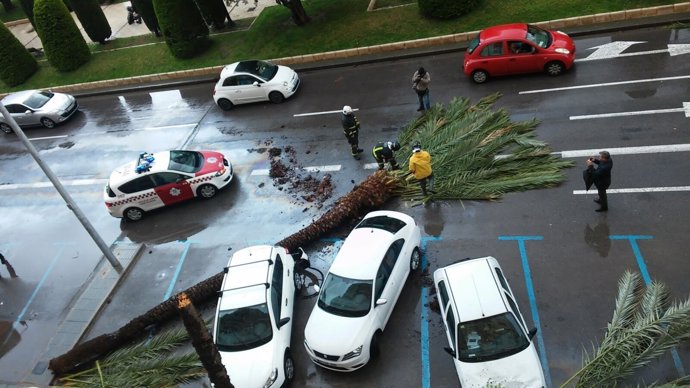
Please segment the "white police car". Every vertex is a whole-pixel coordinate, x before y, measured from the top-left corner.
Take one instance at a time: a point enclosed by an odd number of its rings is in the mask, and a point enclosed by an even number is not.
[[[214,197],[218,190],[229,184],[233,176],[232,166],[222,153],[210,151],[170,150],[153,154],[142,153],[137,160],[124,165],[113,171],[105,188],[104,195],[105,205],[112,216],[125,218],[130,221],[137,221],[143,218],[145,212],[198,197],[206,199]]]

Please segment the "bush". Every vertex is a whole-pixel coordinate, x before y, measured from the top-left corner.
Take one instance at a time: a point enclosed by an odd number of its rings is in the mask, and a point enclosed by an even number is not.
[[[34,15],[36,26],[36,30],[42,42],[46,56],[50,64],[60,71],[65,72],[74,70],[90,60],[90,51],[84,39],[62,0],[36,0],[34,6]]]
[[[19,0],[19,4],[22,9],[27,17],[34,28],[35,30],[35,25],[33,11],[34,1],[32,0]]]
[[[37,71],[37,63],[33,56],[26,50],[22,44],[3,23],[0,23],[0,80],[10,87],[18,85],[25,81]]]
[[[106,17],[97,0],[69,0],[70,4],[86,33],[93,42],[104,44],[106,41],[112,34],[111,28]]]
[[[209,31],[207,26],[203,20],[197,7],[194,1],[188,0],[153,0],[154,7],[162,33],[171,52],[176,58],[191,58],[203,52],[210,46]]]
[[[450,19],[459,17],[468,13],[475,9],[479,3],[480,0],[418,0],[418,6],[422,15],[430,18],[441,19]]]

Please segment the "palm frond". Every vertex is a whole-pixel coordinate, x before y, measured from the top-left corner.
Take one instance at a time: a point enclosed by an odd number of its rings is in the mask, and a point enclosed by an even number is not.
[[[601,347],[605,346],[618,339],[618,335],[631,325],[638,307],[638,300],[643,288],[641,279],[638,273],[626,271],[622,276],[618,283],[618,293],[615,307],[611,321],[608,325],[606,334],[602,342]]]

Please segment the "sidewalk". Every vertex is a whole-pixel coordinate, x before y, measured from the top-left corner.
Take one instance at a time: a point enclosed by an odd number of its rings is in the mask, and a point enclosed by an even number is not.
[[[130,26],[127,22],[127,12],[126,7],[131,3],[126,2],[101,6],[103,11],[111,27],[113,40],[119,37],[127,37],[151,34],[144,23],[135,23]],[[228,3],[226,1],[226,6],[233,20],[248,18],[253,18],[259,15],[264,8],[277,5],[274,0],[234,0]],[[26,48],[41,48],[43,47],[39,37],[27,19],[5,23],[8,28]],[[91,43],[90,39],[83,29],[75,14],[71,13],[74,20],[87,43]]]

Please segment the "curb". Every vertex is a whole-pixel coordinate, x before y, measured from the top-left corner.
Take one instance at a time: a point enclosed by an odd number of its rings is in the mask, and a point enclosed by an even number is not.
[[[472,31],[441,36],[312,54],[300,55],[268,60],[276,64],[289,65],[298,70],[313,70],[384,61],[394,58],[409,58],[433,54],[441,54],[464,50],[468,41],[475,37],[480,31]],[[619,30],[655,26],[678,21],[690,20],[690,1],[675,4],[604,13],[532,23],[540,27],[553,30],[564,29],[572,36],[577,36],[595,32],[601,33]],[[54,91],[64,92],[83,97],[106,94],[115,91],[133,91],[145,88],[149,89],[171,86],[213,82],[217,79],[224,65],[210,67],[92,82],[52,87]]]

